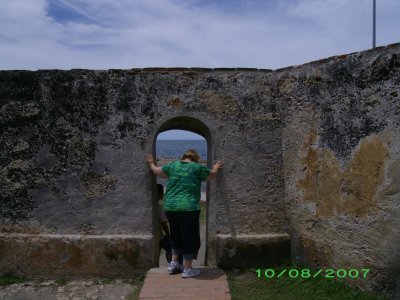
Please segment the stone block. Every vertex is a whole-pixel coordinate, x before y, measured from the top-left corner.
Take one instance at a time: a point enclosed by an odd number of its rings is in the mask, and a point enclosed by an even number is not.
[[[222,268],[256,268],[270,266],[277,266],[290,260],[291,250],[291,243],[289,234],[285,233],[276,233],[274,234],[243,234],[234,236],[226,234],[217,234],[217,244],[216,242],[217,262],[218,266]]]
[[[15,276],[29,278],[44,278],[102,277],[115,278],[119,277],[126,278],[153,266],[152,247],[152,235],[93,235],[19,234],[0,234],[0,251],[1,255],[0,266],[0,276],[11,274]]]

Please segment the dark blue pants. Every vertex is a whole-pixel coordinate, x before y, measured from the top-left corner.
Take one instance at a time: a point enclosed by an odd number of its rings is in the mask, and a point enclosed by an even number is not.
[[[200,238],[200,232],[199,219],[200,211],[180,211],[172,212],[168,211],[165,212],[169,222],[170,228],[171,240],[171,244],[172,254],[183,254],[184,259],[196,259],[199,250],[201,245]]]
[[[171,239],[169,235],[165,235],[160,241],[160,243],[159,250],[164,249],[167,262],[170,263],[172,259],[171,244]],[[178,261],[181,265],[183,262],[183,257],[182,255],[178,255]]]

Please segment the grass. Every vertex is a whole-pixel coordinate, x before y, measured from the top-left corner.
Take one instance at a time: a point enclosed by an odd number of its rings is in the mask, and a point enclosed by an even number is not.
[[[24,278],[20,278],[12,275],[7,275],[0,277],[0,286],[3,286],[15,284],[22,283],[26,281]]]
[[[130,282],[133,286],[133,290],[132,294],[129,295],[129,299],[131,300],[135,300],[139,298],[140,291],[143,285],[146,275],[147,272],[144,272],[139,274]]]
[[[358,288],[350,285],[343,281],[339,281],[331,279],[321,278],[310,278],[306,279],[298,278],[294,279],[287,277],[266,279],[265,277],[258,278],[257,273],[253,270],[231,270],[226,272],[231,292],[232,299],[265,299],[284,300],[288,299],[305,300],[313,299],[314,300],[383,300],[387,299],[382,296],[362,291]]]
[[[102,278],[98,279],[94,279],[92,282],[93,284],[97,284],[102,285],[111,284],[115,283],[116,279],[110,278]]]
[[[55,280],[55,284],[58,286],[63,286],[67,284],[68,284],[68,280],[64,278],[59,279]]]
[[[205,224],[206,222],[206,202],[204,201],[200,201],[200,224]]]

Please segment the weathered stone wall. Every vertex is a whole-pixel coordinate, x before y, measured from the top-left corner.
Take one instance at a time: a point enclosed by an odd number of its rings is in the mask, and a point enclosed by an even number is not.
[[[82,70],[60,71],[1,71],[0,75],[1,171],[0,234],[1,270],[19,275],[48,276],[129,275],[135,270],[157,264],[158,247],[155,181],[143,159],[146,152],[154,152],[157,134],[168,129],[186,129],[202,134],[208,141],[208,164],[221,157],[226,164],[217,179],[209,184],[207,243],[208,263],[222,266],[258,266],[277,263],[292,254],[293,259],[308,265],[338,268],[371,268],[371,278],[355,282],[378,289],[384,287],[392,296],[399,295],[400,225],[399,138],[400,46],[393,46],[342,56],[276,71],[249,69],[143,69],[98,71]],[[56,273],[55,266],[63,266],[65,271]],[[19,258],[23,253],[30,259]]]
[[[283,126],[283,154],[287,211],[292,239],[294,259],[311,265],[337,268],[371,268],[370,279],[376,289],[383,288],[394,291],[392,295],[400,296],[400,172],[400,62],[399,47],[393,46],[344,56],[321,63],[313,63],[279,73],[282,99],[286,99]],[[365,280],[358,280],[357,284],[364,284]]]
[[[290,256],[290,241],[285,213],[281,128],[281,119],[276,115],[273,97],[264,94],[264,73],[250,70],[153,70],[127,70],[91,71],[87,70],[26,72],[22,71],[1,71],[1,120],[4,130],[2,135],[1,180],[3,193],[1,204],[1,231],[9,243],[2,246],[9,254],[7,268],[16,265],[11,271],[22,275],[38,273],[28,268],[19,266],[18,256],[13,256],[17,242],[10,243],[11,236],[19,241],[32,240],[24,251],[36,259],[59,259],[52,265],[75,264],[76,257],[87,257],[86,252],[92,252],[97,261],[106,261],[107,255],[96,249],[90,250],[91,245],[106,249],[111,237],[133,241],[117,248],[122,252],[112,257],[120,263],[132,264],[134,255],[148,262],[147,267],[158,263],[158,225],[155,201],[155,182],[144,160],[145,154],[154,150],[156,137],[159,132],[175,128],[193,130],[206,137],[209,145],[209,166],[217,157],[225,160],[224,170],[209,187],[208,232],[208,258],[210,264],[218,264],[223,260],[225,264],[236,265],[238,256],[246,259],[239,242],[243,237],[259,251],[272,243],[283,251],[276,251],[275,258],[281,260]],[[83,240],[99,237],[95,243],[83,243],[72,253],[69,244],[71,235]],[[91,264],[94,274],[109,271],[103,264]],[[47,249],[45,243],[38,243],[35,235],[42,235],[50,245]],[[232,235],[234,240],[224,247],[226,238]],[[280,244],[276,242],[274,234],[281,234]],[[259,242],[267,231],[271,237]],[[60,248],[59,244],[65,245],[60,254],[55,255]],[[148,236],[154,244],[149,246]],[[45,274],[54,274],[49,269]],[[251,85],[254,80],[259,86]],[[147,245],[145,252],[141,245]]]

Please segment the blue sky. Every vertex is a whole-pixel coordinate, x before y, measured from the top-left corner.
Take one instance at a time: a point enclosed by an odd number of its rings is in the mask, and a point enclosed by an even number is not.
[[[180,130],[171,130],[167,131],[160,133],[157,137],[158,140],[206,140],[201,136],[199,135],[188,131]]]
[[[250,67],[274,69],[307,62],[336,55],[369,49],[372,44],[372,0],[215,0],[14,0],[0,2],[0,69],[60,69],[83,68],[97,69],[147,67]],[[377,0],[377,46],[400,42],[400,0]]]
[[[332,56],[369,49],[372,45],[372,0],[173,0],[2,0],[0,4],[0,70],[21,69],[33,70],[42,69],[66,69],[77,68],[100,69],[118,68],[125,69],[145,67],[249,67],[273,69],[300,64]],[[400,42],[400,0],[377,0],[377,46]]]

